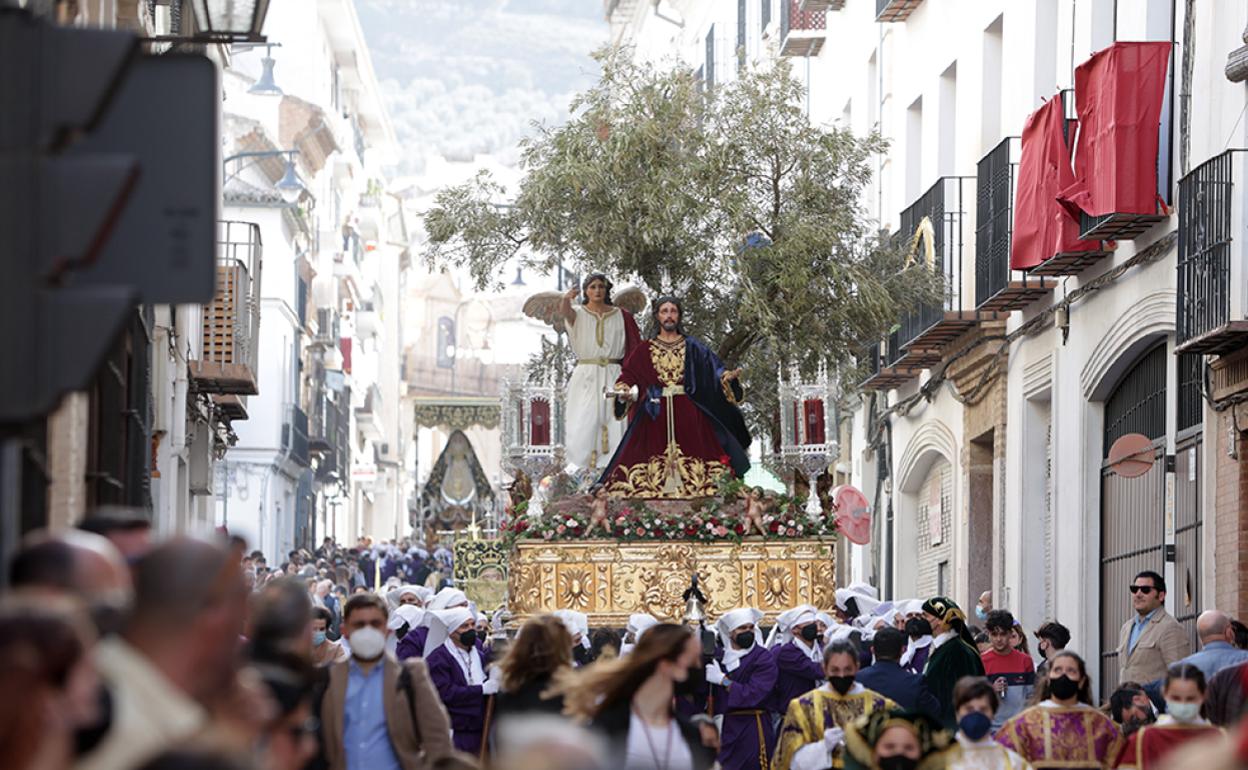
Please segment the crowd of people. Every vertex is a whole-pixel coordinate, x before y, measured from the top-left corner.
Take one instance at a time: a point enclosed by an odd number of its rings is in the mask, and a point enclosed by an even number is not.
[[[1092,677],[1066,626],[1050,620],[1029,636],[1012,613],[982,595],[971,619],[950,597],[882,602],[867,584],[837,589],[835,608],[793,607],[770,621],[756,608],[734,608],[707,625],[634,614],[623,629],[590,628],[586,615],[568,609],[511,623],[505,612],[483,613],[451,579],[451,554],[412,543],[359,544],[344,549],[327,539],[315,553],[297,552],[275,569],[238,538],[151,540],[146,517],[116,510],[95,514],[71,531],[29,535],[8,565],[9,589],[0,600],[0,670],[11,695],[0,702],[0,767],[8,769],[369,770],[459,768],[814,770],[864,767],[878,770],[1185,766],[1196,762],[1205,770],[1248,765],[1248,731],[1240,727],[1248,686],[1248,644],[1242,625],[1213,609],[1197,618],[1200,650],[1188,649],[1188,635],[1164,607],[1166,586],[1160,574],[1143,571],[1127,588],[1134,615],[1120,631],[1117,685],[1102,704],[1092,697]]]

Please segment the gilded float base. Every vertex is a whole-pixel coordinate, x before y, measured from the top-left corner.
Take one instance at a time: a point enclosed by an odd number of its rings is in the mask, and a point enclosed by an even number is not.
[[[736,607],[754,607],[766,612],[769,623],[779,613],[803,602],[828,610],[835,602],[834,542],[830,540],[771,540],[747,539],[742,542],[616,542],[602,539],[577,542],[518,541],[512,554],[509,573],[508,606],[517,622],[538,613],[570,608],[588,614],[590,627],[623,627],[631,613],[649,613],[663,621],[681,622],[686,608],[682,597],[695,571],[709,603],[706,612],[711,620]]]

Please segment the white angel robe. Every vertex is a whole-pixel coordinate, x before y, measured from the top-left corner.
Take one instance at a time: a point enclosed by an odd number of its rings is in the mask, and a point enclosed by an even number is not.
[[[567,394],[567,413],[565,450],[568,463],[580,469],[605,467],[620,442],[627,423],[614,417],[611,401],[603,397],[603,390],[614,385],[620,373],[626,345],[625,323],[622,310],[613,306],[601,318],[581,305],[575,305],[576,322],[568,329],[570,345],[578,361],[569,382]]]

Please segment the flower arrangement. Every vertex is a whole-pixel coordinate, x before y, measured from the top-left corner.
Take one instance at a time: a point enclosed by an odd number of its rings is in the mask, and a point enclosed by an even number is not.
[[[610,535],[612,539],[624,541],[669,540],[708,542],[729,540],[739,542],[745,538],[743,491],[747,488],[739,479],[729,479],[721,483],[718,496],[693,501],[674,510],[660,503],[653,505],[641,500],[612,500],[609,510]],[[527,516],[527,501],[508,509],[500,527],[500,534],[510,542],[521,539],[556,540],[574,540],[605,537],[601,529],[589,532],[592,499],[587,494],[573,494],[547,502],[542,517]],[[833,518],[810,519],[804,511],[802,499],[780,494],[767,497],[768,508],[762,519],[767,539],[828,538],[836,536],[836,526]]]

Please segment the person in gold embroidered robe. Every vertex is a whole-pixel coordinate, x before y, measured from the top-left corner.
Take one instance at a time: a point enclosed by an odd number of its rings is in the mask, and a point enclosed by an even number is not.
[[[1089,679],[1084,662],[1075,652],[1063,651],[1050,661],[1048,676],[1039,683],[1039,702],[1006,722],[996,735],[996,740],[1028,761],[1036,770],[1078,768],[1111,768],[1123,743],[1121,733],[1111,719],[1092,706]]]
[[[843,730],[857,718],[874,712],[898,709],[898,705],[887,697],[866,688],[854,681],[859,667],[858,653],[853,644],[845,639],[831,642],[824,654],[824,670],[829,682],[789,702],[781,728],[772,770],[789,770],[797,753],[808,745],[821,745],[830,752],[831,768],[844,768]]]
[[[681,303],[673,297],[661,297],[652,304],[656,336],[640,343],[626,356],[615,389],[617,415],[622,416],[631,403],[630,425],[600,480],[613,496],[649,499],[687,499],[713,495],[726,472],[742,477],[749,468],[747,452],[751,439],[737,404],[744,395],[738,380],[740,371],[727,369],[717,356],[700,341],[683,333]]]

